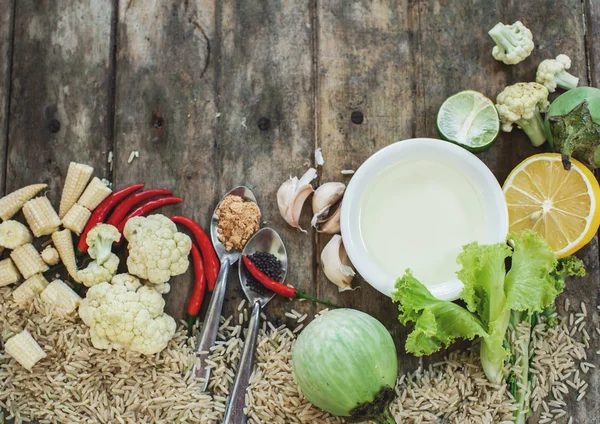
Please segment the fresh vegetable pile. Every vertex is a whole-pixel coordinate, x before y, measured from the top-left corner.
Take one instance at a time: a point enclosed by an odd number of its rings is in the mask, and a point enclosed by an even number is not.
[[[11,251],[10,256],[0,262],[0,287],[23,282],[13,290],[13,298],[25,308],[36,299],[51,306],[55,316],[68,316],[77,312],[90,331],[92,343],[98,349],[123,348],[146,355],[162,352],[175,334],[176,326],[173,318],[165,314],[163,294],[170,291],[169,280],[174,276],[182,274],[189,268],[188,256],[191,251],[197,281],[189,303],[190,331],[193,327],[205,293],[207,277],[209,282],[208,289],[212,290],[219,268],[212,244],[198,224],[188,218],[176,217],[172,220],[162,215],[144,216],[159,207],[184,202],[166,189],[153,189],[137,192],[145,186],[137,183],[113,193],[107,182],[92,176],[93,168],[72,161],[67,174],[58,214],[45,196],[34,197],[47,186],[36,184],[16,191],[0,199],[0,247]],[[3,335],[5,351],[29,370],[46,355],[35,339],[35,334],[22,333]],[[124,239],[128,241],[127,272],[116,276],[120,263],[116,250]],[[60,264],[65,268],[72,282],[55,279],[50,283],[43,274],[57,271]],[[189,228],[200,245],[199,250],[189,236],[176,230],[177,221]],[[22,209],[26,225],[12,219]],[[79,236],[76,252],[73,238]],[[45,247],[39,252],[38,245]]]

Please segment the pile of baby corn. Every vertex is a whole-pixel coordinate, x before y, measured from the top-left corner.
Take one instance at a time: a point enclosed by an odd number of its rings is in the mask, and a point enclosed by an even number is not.
[[[15,302],[26,304],[39,294],[42,301],[52,305],[55,310],[69,313],[75,310],[82,298],[65,282],[57,279],[49,283],[43,274],[62,261],[70,276],[77,282],[77,270],[73,240],[73,233],[79,236],[90,218],[93,211],[112,191],[106,182],[96,177],[92,178],[93,168],[87,165],[71,162],[68,171],[61,198],[58,215],[48,199],[43,194],[37,197],[48,185],[36,184],[24,187],[7,195],[0,199],[0,256],[6,249],[11,251],[9,256],[0,261],[0,287],[18,283],[24,280],[12,293]],[[4,350],[24,367],[29,370],[46,355],[29,332],[24,331],[7,339],[4,344]],[[45,247],[40,253],[33,243],[34,238],[49,237],[49,239],[41,243]],[[22,209],[27,226],[12,218]]]

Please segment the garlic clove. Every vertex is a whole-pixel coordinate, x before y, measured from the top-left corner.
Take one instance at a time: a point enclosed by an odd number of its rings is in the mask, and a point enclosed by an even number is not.
[[[314,190],[311,183],[317,176],[317,170],[311,167],[299,180],[297,177],[292,177],[283,183],[278,190],[277,195],[278,206],[280,213],[286,222],[293,227],[297,228],[306,233],[299,225],[299,221],[303,205],[308,197]]]
[[[322,251],[321,256],[321,263],[325,276],[333,283],[337,285],[339,291],[352,290],[351,283],[353,278],[356,274],[348,257],[346,252],[340,235],[334,235]]]
[[[333,214],[329,217],[322,223],[317,223],[316,228],[317,228],[317,232],[327,234],[339,234],[341,230],[340,224],[341,208],[341,203],[340,203]]]
[[[343,196],[345,191],[346,186],[342,183],[336,182],[330,182],[322,185],[316,190],[312,200],[313,217],[310,224],[315,228],[320,223],[325,222],[332,206],[336,204]]]

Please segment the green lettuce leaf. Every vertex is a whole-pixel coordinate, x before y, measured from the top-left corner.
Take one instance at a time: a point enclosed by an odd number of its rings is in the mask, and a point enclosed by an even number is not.
[[[521,233],[520,238],[512,234],[508,239],[514,241],[514,252],[512,258],[512,266],[505,279],[505,289],[508,308],[518,311],[542,312],[545,308],[553,304],[556,298],[564,288],[564,279],[552,277],[557,265],[556,257],[545,240],[535,232],[528,230]]]
[[[466,303],[468,309],[477,314],[485,326],[489,326],[494,321],[504,316],[506,299],[504,290],[505,266],[505,259],[511,255],[511,250],[506,244],[502,243],[490,245],[480,245],[476,243],[472,243],[463,247],[463,251],[457,258],[458,263],[462,265],[461,269],[457,274],[459,279],[463,282],[464,286],[460,296]]]
[[[399,303],[400,321],[404,325],[411,321],[415,323],[414,329],[407,339],[405,348],[408,352],[418,356],[431,354],[454,342],[457,338],[470,339],[487,335],[480,320],[473,314],[464,308],[452,302],[437,299],[431,295],[427,288],[414,277],[408,269],[406,273],[402,278],[397,280],[392,297],[393,301]]]

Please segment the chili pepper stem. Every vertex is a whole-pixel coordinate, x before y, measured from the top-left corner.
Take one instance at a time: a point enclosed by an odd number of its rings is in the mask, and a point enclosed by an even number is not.
[[[296,293],[295,298],[300,298],[310,300],[314,302],[322,304],[327,306],[336,308],[340,308],[340,306],[333,303],[315,298],[304,293],[296,289]]]
[[[197,315],[192,315],[188,314],[187,317],[187,323],[188,327],[187,330],[187,334],[188,338],[192,337],[193,333],[193,329],[197,319]]]

